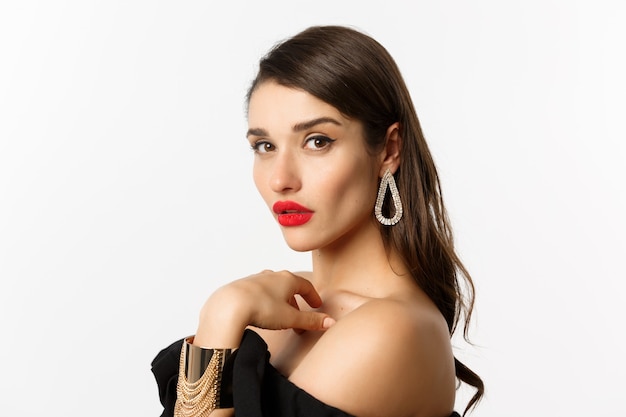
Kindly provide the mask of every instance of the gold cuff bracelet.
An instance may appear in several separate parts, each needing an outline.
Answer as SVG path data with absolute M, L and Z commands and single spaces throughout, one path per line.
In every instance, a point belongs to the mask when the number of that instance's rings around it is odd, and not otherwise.
M 199 416 L 208 416 L 214 409 L 232 407 L 232 367 L 236 349 L 207 349 L 193 345 L 193 336 L 185 339 L 181 351 L 179 373 L 177 388 L 177 398 L 174 415 L 178 417 Z

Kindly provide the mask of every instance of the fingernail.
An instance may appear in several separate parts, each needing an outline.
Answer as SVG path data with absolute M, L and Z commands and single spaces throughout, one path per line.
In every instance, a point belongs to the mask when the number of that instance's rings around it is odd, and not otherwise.
M 330 328 L 330 327 L 336 323 L 336 321 L 330 317 L 326 317 L 323 321 L 323 328 L 326 329 Z

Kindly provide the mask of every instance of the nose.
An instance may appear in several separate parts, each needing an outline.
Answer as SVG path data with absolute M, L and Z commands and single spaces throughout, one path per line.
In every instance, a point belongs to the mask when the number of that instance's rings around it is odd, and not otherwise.
M 271 190 L 277 193 L 282 193 L 299 190 L 301 186 L 300 171 L 298 165 L 296 156 L 288 152 L 278 152 L 273 161 L 271 173 L 269 179 Z

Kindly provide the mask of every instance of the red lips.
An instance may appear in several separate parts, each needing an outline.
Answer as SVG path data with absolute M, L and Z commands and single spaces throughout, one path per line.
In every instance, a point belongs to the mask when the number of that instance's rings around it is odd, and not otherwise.
M 314 214 L 313 211 L 293 201 L 278 201 L 273 206 L 273 210 L 278 216 L 278 222 L 283 226 L 297 226 L 302 225 L 308 222 Z

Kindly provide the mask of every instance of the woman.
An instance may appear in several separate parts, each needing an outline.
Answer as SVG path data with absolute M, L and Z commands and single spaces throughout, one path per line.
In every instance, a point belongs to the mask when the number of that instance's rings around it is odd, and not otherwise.
M 185 342 L 178 362 L 182 341 L 162 351 L 153 363 L 166 415 L 202 415 L 331 416 L 450 416 L 453 412 L 457 378 L 478 389 L 465 411 L 469 409 L 482 397 L 483 385 L 479 377 L 453 357 L 450 338 L 462 316 L 466 331 L 473 305 L 473 283 L 453 249 L 452 237 L 441 195 L 436 169 L 424 138 L 409 93 L 392 58 L 380 44 L 364 34 L 345 27 L 313 27 L 276 46 L 263 60 L 248 93 L 248 140 L 255 154 L 254 179 L 257 187 L 280 226 L 287 244 L 296 251 L 312 251 L 312 273 L 264 272 L 229 283 L 210 296 L 201 312 L 197 334 Z M 465 298 L 460 288 L 469 289 Z

